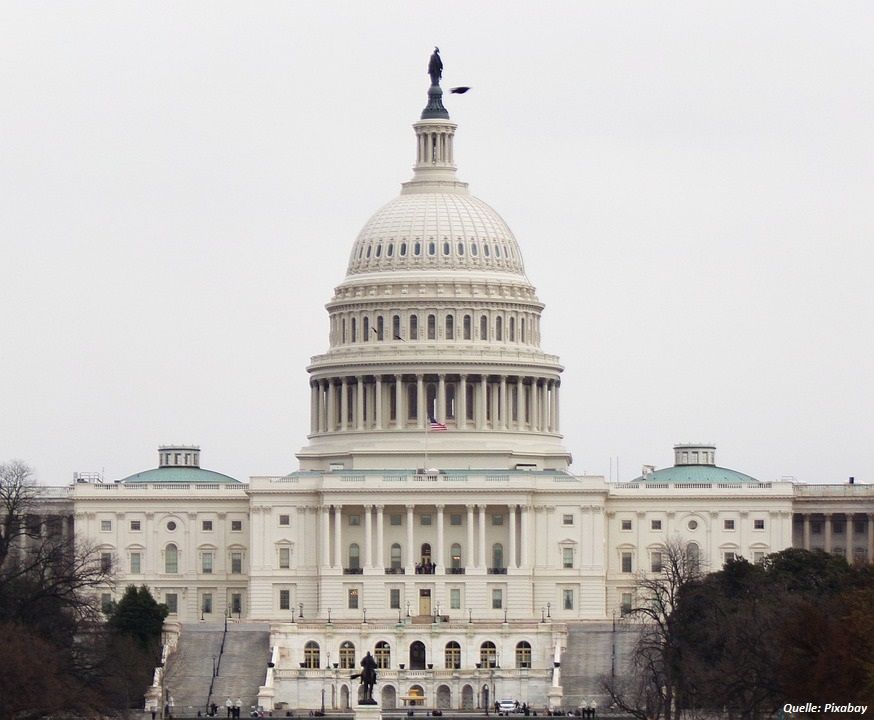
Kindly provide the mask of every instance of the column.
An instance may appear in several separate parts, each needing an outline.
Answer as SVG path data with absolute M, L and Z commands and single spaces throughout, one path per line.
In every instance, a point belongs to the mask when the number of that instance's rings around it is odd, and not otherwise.
M 319 403 L 319 432 L 326 432 L 327 428 L 327 391 L 325 381 L 318 381 Z
M 327 393 L 327 432 L 333 432 L 336 428 L 336 416 L 335 387 L 333 381 L 328 380 Z
M 478 547 L 479 555 L 479 567 L 486 568 L 485 541 L 485 515 L 486 505 L 478 505 L 479 513 L 479 549 Z
M 456 396 L 456 403 L 457 407 L 456 416 L 456 424 L 459 429 L 466 429 L 467 423 L 467 375 L 460 375 L 460 379 Z
M 560 433 L 560 406 L 559 402 L 560 390 L 560 382 L 557 381 L 555 384 L 554 393 L 555 413 L 554 426 L 554 430 L 556 433 Z
M 467 543 L 463 556 L 465 564 L 472 568 L 476 567 L 474 551 L 474 505 L 466 504 L 467 516 Z
M 538 382 L 537 378 L 531 378 L 530 393 L 530 405 L 529 409 L 530 429 L 534 431 L 538 430 L 539 410 L 537 392 Z
M 805 513 L 802 515 L 803 523 L 803 537 L 802 546 L 804 550 L 811 550 L 811 522 L 809 513 Z
M 556 384 L 554 380 L 550 380 L 549 383 L 550 410 L 549 419 L 549 432 L 555 432 L 556 414 Z
M 349 403 L 347 378 L 341 378 L 341 387 L 340 410 L 341 417 L 340 420 L 340 430 L 345 432 L 347 428 L 348 408 L 348 401 Z
M 541 416 L 540 425 L 541 431 L 546 432 L 548 431 L 548 420 L 549 402 L 547 381 L 545 378 L 542 382 L 540 394 L 541 396 Z
M 403 397 L 402 376 L 399 374 L 395 376 L 395 386 L 396 390 L 395 403 L 395 413 L 396 417 L 395 424 L 396 429 L 404 426 L 403 413 L 403 405 L 402 401 Z
M 356 381 L 356 391 L 355 395 L 356 405 L 356 426 L 357 430 L 363 430 L 364 426 L 365 390 L 364 378 L 361 376 L 357 376 Z
M 831 553 L 832 549 L 832 513 L 824 513 L 824 551 L 827 553 Z
M 445 374 L 440 374 L 438 377 L 437 411 L 436 420 L 442 423 L 446 423 L 446 389 Z
M 318 432 L 319 412 L 319 396 L 317 387 L 317 383 L 311 383 L 311 419 L 310 432 L 314 433 Z
M 518 376 L 516 379 L 516 386 L 517 390 L 516 397 L 516 411 L 517 419 L 515 427 L 517 430 L 524 427 L 524 385 L 522 376 Z
M 334 505 L 334 529 L 335 537 L 334 566 L 343 569 L 342 538 L 342 506 L 338 505 Z
M 437 525 L 437 535 L 436 562 L 438 574 L 445 574 L 445 568 L 444 529 L 444 505 L 436 505 Z
M 516 568 L 516 507 L 514 503 L 509 506 L 509 542 L 508 565 L 509 568 Z
M 506 375 L 500 375 L 500 427 L 506 430 L 509 426 L 508 397 L 507 383 L 507 379 Z
M 477 430 L 485 430 L 487 413 L 487 378 L 485 375 L 481 375 L 480 386 L 480 395 L 479 412 L 477 415 Z
M 531 513 L 531 507 L 524 504 L 521 509 L 520 538 L 520 566 L 526 569 L 530 567 L 530 551 L 529 547 L 532 541 L 530 529 Z
M 383 430 L 383 405 L 382 382 L 381 375 L 377 375 L 375 383 L 375 426 L 377 430 Z
M 384 505 L 377 505 L 377 567 L 384 571 L 385 566 L 384 559 Z
M 323 505 L 321 509 L 322 513 L 321 521 L 322 527 L 322 565 L 325 567 L 330 567 L 330 543 L 329 526 L 330 522 L 329 507 L 328 505 Z
M 413 574 L 417 560 L 418 555 L 415 551 L 414 547 L 413 526 L 414 518 L 413 514 L 414 510 L 414 505 L 406 505 L 406 527 L 407 563 L 406 561 L 407 574 Z
M 372 531 L 372 510 L 373 506 L 368 504 L 364 506 L 365 516 L 365 537 L 364 560 L 364 567 L 369 568 L 373 568 L 373 554 Z
M 417 426 L 420 430 L 425 428 L 425 403 L 424 380 L 423 375 L 420 374 L 416 376 L 417 382 Z

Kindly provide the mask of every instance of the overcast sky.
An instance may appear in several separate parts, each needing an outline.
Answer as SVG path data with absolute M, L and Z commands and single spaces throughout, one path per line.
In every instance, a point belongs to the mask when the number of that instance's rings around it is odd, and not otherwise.
M 349 251 L 360 228 L 412 176 L 414 123 L 426 100 L 428 54 L 439 44 L 445 64 L 444 85 L 472 84 L 473 92 L 446 100 L 457 129 L 458 175 L 506 219 L 520 243 L 528 276 L 544 303 L 543 348 L 563 361 L 562 428 L 577 471 L 631 477 L 645 464 L 671 465 L 674 442 L 716 442 L 718 463 L 769 481 L 788 474 L 808 483 L 874 480 L 874 42 L 874 4 L 869 2 L 469 3 L 6 2 L 0 5 L 0 459 L 23 458 L 50 484 L 68 483 L 74 471 L 103 471 L 109 481 L 156 465 L 159 443 L 201 444 L 203 466 L 240 477 L 291 472 L 309 427 L 308 359 L 328 348 L 326 303 L 344 276 Z

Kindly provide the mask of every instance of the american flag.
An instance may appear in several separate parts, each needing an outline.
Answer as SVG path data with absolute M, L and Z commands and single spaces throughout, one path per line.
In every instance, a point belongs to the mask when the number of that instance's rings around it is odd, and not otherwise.
M 446 424 L 439 422 L 432 418 L 430 420 L 430 431 L 446 431 L 447 429 Z

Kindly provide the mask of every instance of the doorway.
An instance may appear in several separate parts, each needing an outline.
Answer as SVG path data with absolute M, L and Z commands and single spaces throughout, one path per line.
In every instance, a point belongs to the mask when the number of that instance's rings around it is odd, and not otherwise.
M 419 615 L 423 616 L 427 616 L 431 615 L 431 589 L 419 589 Z

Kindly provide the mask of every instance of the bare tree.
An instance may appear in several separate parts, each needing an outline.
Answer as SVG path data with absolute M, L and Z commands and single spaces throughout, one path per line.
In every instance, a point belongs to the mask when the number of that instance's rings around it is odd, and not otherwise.
M 21 460 L 14 460 L 0 464 L 0 569 L 4 566 L 11 550 L 20 542 L 28 537 L 36 537 L 37 534 L 28 522 L 28 517 L 34 510 L 37 494 L 32 468 Z
M 661 547 L 661 568 L 656 572 L 638 574 L 636 581 L 636 605 L 632 607 L 626 616 L 627 620 L 639 622 L 640 632 L 627 672 L 603 681 L 602 686 L 615 705 L 624 711 L 642 720 L 671 720 L 676 717 L 676 707 L 680 682 L 679 672 L 680 642 L 672 615 L 684 586 L 701 577 L 700 563 L 697 553 L 691 551 L 686 543 L 678 539 L 668 539 Z

